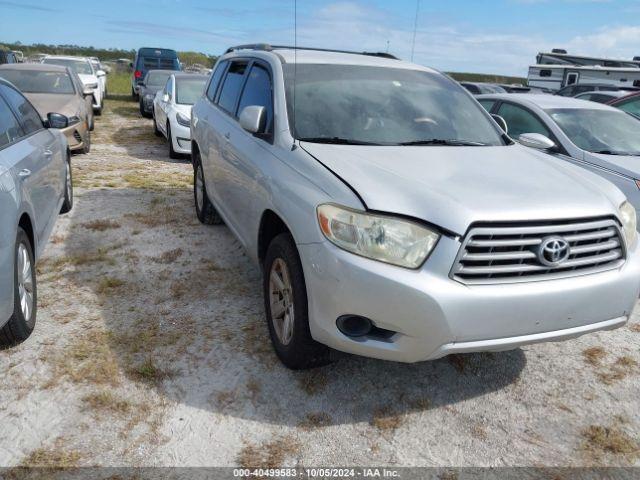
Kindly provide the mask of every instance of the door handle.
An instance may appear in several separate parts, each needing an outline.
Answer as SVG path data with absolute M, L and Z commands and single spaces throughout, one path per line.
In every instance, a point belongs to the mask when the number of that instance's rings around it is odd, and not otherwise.
M 19 177 L 22 178 L 26 178 L 30 176 L 31 175 L 31 171 L 28 169 L 22 169 L 18 174 Z
M 224 134 L 225 139 L 229 140 L 230 138 L 230 132 L 228 132 Z
M 46 148 L 43 152 L 44 156 L 46 157 L 50 157 L 54 154 L 53 153 L 51 150 L 47 149 Z

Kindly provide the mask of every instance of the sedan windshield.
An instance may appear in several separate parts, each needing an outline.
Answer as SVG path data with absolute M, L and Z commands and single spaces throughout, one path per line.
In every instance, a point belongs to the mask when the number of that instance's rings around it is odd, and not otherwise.
M 640 155 L 640 121 L 624 112 L 604 110 L 576 109 L 555 109 L 546 111 L 574 144 L 584 150 L 595 153 Z
M 72 80 L 66 72 L 51 72 L 27 70 L 0 70 L 0 76 L 13 84 L 24 93 L 64 94 L 75 94 Z
M 185 79 L 179 79 L 176 83 L 176 103 L 178 104 L 193 105 L 202 95 L 207 79 L 205 76 L 205 78 Z
M 69 67 L 76 73 L 80 75 L 84 74 L 89 75 L 93 74 L 92 68 L 88 61 L 71 59 L 49 58 L 45 58 L 42 63 L 48 64 L 59 65 Z
M 504 145 L 501 133 L 481 107 L 462 87 L 440 74 L 406 69 L 348 65 L 300 64 L 295 68 L 295 90 L 294 85 L 294 65 L 284 65 L 288 108 L 292 131 L 296 139 L 325 143 L 388 145 Z

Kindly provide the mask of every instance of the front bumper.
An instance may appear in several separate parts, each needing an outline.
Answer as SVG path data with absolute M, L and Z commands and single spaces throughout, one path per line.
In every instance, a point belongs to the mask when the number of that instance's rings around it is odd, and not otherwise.
M 181 125 L 176 121 L 172 122 L 171 129 L 173 138 L 169 141 L 172 141 L 174 150 L 178 153 L 187 155 L 191 154 L 191 135 L 190 128 Z
M 387 360 L 413 362 L 434 359 L 453 353 L 512 349 L 526 344 L 567 339 L 597 330 L 615 328 L 625 324 L 632 312 L 640 291 L 640 252 L 638 244 L 629 250 L 627 261 L 620 269 L 562 279 L 491 285 L 464 285 L 449 278 L 449 272 L 461 243 L 453 238 L 442 237 L 427 263 L 417 270 L 410 270 L 381 263 L 348 253 L 327 242 L 298 245 L 307 284 L 310 328 L 313 339 L 341 351 Z M 388 339 L 370 337 L 350 338 L 336 328 L 336 318 L 348 314 L 368 317 L 377 327 L 397 332 Z
M 88 125 L 83 121 L 78 122 L 78 123 L 71 125 L 66 128 L 61 130 L 67 139 L 68 144 L 71 151 L 75 151 L 82 150 L 85 146 L 85 139 L 87 138 L 89 130 Z

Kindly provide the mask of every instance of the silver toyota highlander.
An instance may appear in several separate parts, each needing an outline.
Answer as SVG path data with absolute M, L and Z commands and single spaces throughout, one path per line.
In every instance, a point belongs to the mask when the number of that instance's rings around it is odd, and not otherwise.
M 224 222 L 263 269 L 265 308 L 271 338 L 277 355 L 289 368 L 307 368 L 327 362 L 331 348 L 365 356 L 407 362 L 435 359 L 451 353 L 510 349 L 529 343 L 570 338 L 590 332 L 619 327 L 627 323 L 640 291 L 640 267 L 635 210 L 615 186 L 595 174 L 512 142 L 483 108 L 460 86 L 437 71 L 382 55 L 254 45 L 231 48 L 219 59 L 202 98 L 193 107 L 191 120 L 195 207 L 199 220 L 210 225 Z

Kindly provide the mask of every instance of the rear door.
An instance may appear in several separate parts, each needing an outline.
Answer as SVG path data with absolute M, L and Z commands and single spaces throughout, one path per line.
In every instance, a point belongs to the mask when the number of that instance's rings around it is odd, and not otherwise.
M 26 196 L 31 204 L 35 218 L 35 228 L 39 245 L 43 245 L 45 240 L 54 224 L 59 209 L 65 182 L 65 152 L 61 152 L 61 145 L 52 132 L 44 128 L 42 121 L 38 113 L 25 97 L 13 88 L 0 83 L 0 95 L 7 103 L 20 123 L 23 137 L 4 152 L 17 160 L 14 166 L 14 174 L 19 178 Z

